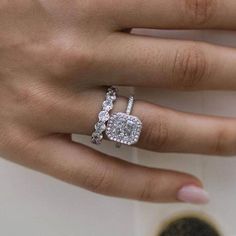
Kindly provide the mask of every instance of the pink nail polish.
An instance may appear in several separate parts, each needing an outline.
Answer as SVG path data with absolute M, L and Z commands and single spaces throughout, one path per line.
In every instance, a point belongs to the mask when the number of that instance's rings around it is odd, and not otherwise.
M 194 185 L 188 185 L 190 186 L 185 186 L 180 189 L 177 195 L 177 197 L 180 201 L 188 203 L 197 204 L 207 204 L 209 201 L 210 200 L 208 192 L 207 192 L 203 189 Z

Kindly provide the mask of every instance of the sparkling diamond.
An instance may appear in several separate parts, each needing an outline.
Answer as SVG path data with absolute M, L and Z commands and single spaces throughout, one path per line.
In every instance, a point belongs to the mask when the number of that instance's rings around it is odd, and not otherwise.
M 104 122 L 98 122 L 95 126 L 95 128 L 98 133 L 103 133 L 106 129 L 106 124 L 105 126 Z
M 131 145 L 137 143 L 141 132 L 142 126 L 142 122 L 136 117 L 128 115 L 124 113 L 117 113 L 113 115 L 112 115 L 108 122 L 106 134 L 109 139 L 112 140 L 129 145 Z
M 110 111 L 113 107 L 113 101 L 110 99 L 109 99 L 103 102 L 103 110 L 108 111 Z
M 99 133 L 96 133 L 96 132 L 92 134 L 92 138 L 91 141 L 92 143 L 97 145 L 101 144 L 103 137 L 103 135 Z
M 101 111 L 99 114 L 99 121 L 105 122 L 109 120 L 109 113 L 106 111 Z
M 111 100 L 113 103 L 115 101 L 117 97 L 115 93 L 111 93 L 113 94 L 108 94 L 106 98 L 106 100 Z

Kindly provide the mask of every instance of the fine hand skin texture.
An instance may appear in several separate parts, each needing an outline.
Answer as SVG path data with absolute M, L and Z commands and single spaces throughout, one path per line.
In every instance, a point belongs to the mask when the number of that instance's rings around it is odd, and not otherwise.
M 210 200 L 200 180 L 188 174 L 172 171 L 145 167 L 126 162 L 99 152 L 71 140 L 71 133 L 91 135 L 105 94 L 105 86 L 126 86 L 189 90 L 217 89 L 232 90 L 236 89 L 236 50 L 232 48 L 184 40 L 157 39 L 129 34 L 131 28 L 182 29 L 213 29 L 236 30 L 236 2 L 232 0 L 152 0 L 148 1 L 140 0 L 111 1 L 107 0 L 88 0 L 84 1 L 74 0 L 18 0 L 0 1 L 0 155 L 7 159 L 65 181 L 101 194 L 153 202 L 177 202 L 206 203 Z M 143 130 L 137 147 L 158 152 L 196 153 L 214 155 L 236 155 L 236 119 L 192 114 L 169 109 L 142 101 L 137 101 L 132 114 L 140 118 L 143 123 Z M 128 99 L 120 97 L 113 111 L 123 111 Z

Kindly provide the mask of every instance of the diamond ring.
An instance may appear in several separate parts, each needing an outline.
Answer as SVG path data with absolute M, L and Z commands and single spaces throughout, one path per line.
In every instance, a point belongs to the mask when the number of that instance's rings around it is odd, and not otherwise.
M 108 121 L 107 125 L 106 134 L 109 140 L 113 141 L 119 144 L 123 144 L 130 145 L 136 144 L 139 140 L 142 128 L 142 123 L 139 118 L 138 118 L 134 116 L 130 115 L 132 111 L 134 103 L 134 97 L 130 95 L 129 99 L 128 104 L 126 111 L 126 113 L 119 112 L 112 115 Z
M 110 117 L 110 112 L 113 108 L 114 102 L 116 101 L 117 97 L 117 89 L 113 87 L 109 87 L 111 88 L 108 88 L 105 101 L 103 102 L 102 109 L 98 116 L 98 120 L 99 119 L 95 126 L 95 130 L 92 135 L 91 141 L 92 143 L 97 145 L 101 144 L 104 136 L 103 137 L 103 132 L 107 129 L 106 124 Z

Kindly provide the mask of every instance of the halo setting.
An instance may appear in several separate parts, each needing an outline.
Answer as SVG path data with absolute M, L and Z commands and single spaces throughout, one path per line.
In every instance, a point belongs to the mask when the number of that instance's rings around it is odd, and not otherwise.
M 137 143 L 139 139 L 141 133 L 142 127 L 142 123 L 137 117 L 120 112 L 112 115 L 109 120 L 107 124 L 106 134 L 109 139 L 116 142 L 121 144 L 132 145 Z

